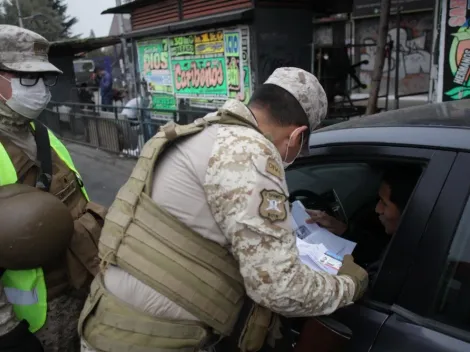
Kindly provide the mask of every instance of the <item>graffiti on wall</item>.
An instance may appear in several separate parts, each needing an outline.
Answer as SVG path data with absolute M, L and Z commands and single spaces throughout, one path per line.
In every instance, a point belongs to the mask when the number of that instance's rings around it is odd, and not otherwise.
M 385 95 L 388 76 L 390 79 L 390 92 L 394 91 L 395 80 L 397 64 L 398 64 L 399 94 L 403 95 L 416 93 L 427 92 L 429 89 L 429 82 L 431 65 L 432 27 L 433 23 L 432 12 L 422 12 L 424 13 L 403 15 L 399 28 L 396 27 L 396 22 L 391 21 L 388 36 L 389 40 L 396 42 L 397 34 L 400 43 L 399 48 L 398 61 L 395 47 L 390 56 L 390 66 L 387 58 L 384 66 L 380 93 Z M 358 20 L 356 26 L 356 39 L 358 43 L 368 45 L 360 48 L 359 61 L 368 60 L 368 64 L 362 65 L 360 69 L 360 78 L 363 83 L 368 85 L 370 84 L 377 50 L 376 44 L 378 32 L 378 18 L 370 19 Z
M 456 100 L 464 99 L 470 97 L 470 32 L 468 16 L 467 1 L 463 0 L 450 0 L 448 3 L 448 17 L 445 34 L 445 50 L 443 88 L 444 94 L 442 98 L 443 101 Z
M 153 108 L 176 110 L 178 99 L 186 99 L 190 105 L 195 107 L 214 108 L 220 106 L 228 98 L 235 98 L 247 103 L 252 91 L 250 64 L 249 39 L 249 31 L 247 26 L 231 30 L 218 30 L 173 37 L 153 39 L 137 43 L 139 64 L 139 70 L 147 83 L 148 91 L 152 94 Z

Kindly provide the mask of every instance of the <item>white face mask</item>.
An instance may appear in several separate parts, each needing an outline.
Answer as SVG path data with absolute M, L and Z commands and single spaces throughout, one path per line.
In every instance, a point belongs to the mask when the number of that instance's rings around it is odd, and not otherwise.
M 292 132 L 289 139 L 288 144 L 286 151 L 285 156 L 283 160 L 283 165 L 284 169 L 285 169 L 291 165 L 297 158 L 301 152 L 304 140 L 304 133 L 301 134 L 301 142 L 299 150 L 297 154 L 294 159 L 290 162 L 287 162 L 288 153 L 290 145 L 294 132 L 298 130 L 300 128 L 298 128 Z
M 46 107 L 51 98 L 50 90 L 46 87 L 42 78 L 39 79 L 36 85 L 28 87 L 21 85 L 19 78 L 13 78 L 10 80 L 1 75 L 0 77 L 11 83 L 12 95 L 8 100 L 0 94 L 0 97 L 6 100 L 5 104 L 15 112 L 29 119 L 36 119 Z

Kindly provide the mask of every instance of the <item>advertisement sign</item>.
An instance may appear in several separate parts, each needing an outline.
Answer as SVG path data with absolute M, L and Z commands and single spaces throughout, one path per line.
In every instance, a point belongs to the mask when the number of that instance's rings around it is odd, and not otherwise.
M 251 95 L 252 87 L 250 64 L 249 41 L 249 27 L 239 27 L 238 29 L 226 30 L 218 30 L 142 41 L 137 43 L 138 62 L 141 76 L 147 84 L 148 90 L 152 95 L 152 100 L 154 109 L 176 110 L 178 99 L 188 99 L 191 106 L 215 108 L 221 105 L 228 98 L 234 98 L 246 103 Z
M 138 48 L 139 70 L 147 83 L 149 92 L 154 93 L 164 93 L 173 94 L 173 87 L 169 63 L 169 57 L 167 39 L 159 39 L 150 41 L 138 43 Z
M 459 100 L 470 97 L 470 31 L 468 18 L 469 12 L 466 0 L 449 0 L 448 2 L 445 37 L 443 91 L 443 101 Z
M 218 58 L 173 60 L 172 65 L 174 80 L 175 94 L 179 97 L 216 97 L 227 96 L 227 81 L 225 75 L 226 71 L 225 60 L 222 56 Z

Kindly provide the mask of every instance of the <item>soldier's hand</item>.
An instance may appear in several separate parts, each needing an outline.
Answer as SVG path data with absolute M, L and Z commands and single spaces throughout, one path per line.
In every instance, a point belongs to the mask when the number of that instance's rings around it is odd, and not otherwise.
M 19 323 L 20 324 L 8 333 L 6 335 L 0 336 L 0 352 L 45 352 L 40 342 L 36 336 L 28 330 L 29 324 L 24 320 Z
M 338 272 L 338 275 L 346 275 L 352 278 L 355 283 L 356 289 L 354 295 L 353 301 L 357 301 L 364 293 L 367 289 L 369 280 L 368 277 L 368 273 L 361 267 L 354 262 L 354 258 L 350 255 L 344 255 L 342 266 Z

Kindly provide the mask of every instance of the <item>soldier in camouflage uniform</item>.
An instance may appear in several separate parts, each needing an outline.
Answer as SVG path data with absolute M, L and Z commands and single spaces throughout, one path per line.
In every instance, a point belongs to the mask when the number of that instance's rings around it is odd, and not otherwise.
M 157 323 L 205 321 L 200 316 L 175 302 L 180 295 L 165 295 L 148 281 L 145 275 L 130 274 L 146 254 L 136 250 L 136 255 L 115 260 L 108 259 L 115 255 L 119 258 L 126 237 L 115 238 L 118 232 L 128 233 L 129 242 L 134 233 L 152 232 L 149 227 L 140 227 L 140 232 L 135 232 L 139 222 L 129 224 L 125 219 L 140 213 L 140 209 L 121 202 L 133 199 L 130 194 L 143 175 L 150 177 L 151 197 L 155 203 L 205 239 L 226 249 L 235 260 L 247 295 L 258 305 L 285 317 L 305 317 L 329 314 L 361 297 L 367 285 L 367 273 L 353 262 L 351 257 L 346 258 L 338 276 L 314 271 L 300 261 L 291 223 L 284 169 L 296 159 L 307 142 L 309 135 L 319 124 L 327 112 L 326 94 L 316 78 L 311 74 L 299 68 L 284 67 L 275 70 L 265 83 L 256 90 L 247 106 L 237 100 L 228 100 L 218 113 L 212 113 L 203 118 L 209 120 L 218 116 L 236 116 L 259 128 L 213 123 L 196 134 L 170 145 L 157 162 L 153 176 L 148 176 L 148 163 L 159 139 L 166 135 L 165 129 L 148 142 L 130 179 L 120 192 L 106 220 L 100 241 L 100 252 L 104 261 L 110 260 L 102 278 L 103 286 L 89 297 L 88 307 L 81 315 L 82 352 L 125 350 L 125 344 L 147 351 L 196 351 L 198 347 L 190 348 L 187 341 L 181 343 L 181 348 L 167 345 L 172 330 L 161 343 L 151 343 L 162 336 L 155 330 L 130 338 L 129 331 L 122 327 L 132 324 L 124 319 L 113 325 L 111 316 L 126 317 L 122 310 L 113 312 L 104 307 L 118 304 L 123 301 L 126 307 L 133 307 L 135 314 L 145 314 L 142 319 L 154 318 Z M 270 323 L 271 330 L 263 349 L 289 350 L 279 337 L 279 321 L 273 318 Z M 228 336 L 214 347 L 219 351 L 238 351 L 240 339 Z M 128 223 L 123 230 L 116 230 L 120 223 Z M 239 348 L 243 351 L 254 351 L 260 348 Z M 149 333 L 154 340 L 142 338 Z M 167 272 L 165 283 L 172 276 Z M 203 342 L 198 346 L 207 349 Z M 156 224 L 154 236 L 158 236 Z M 135 209 L 130 214 L 126 209 Z M 115 244 L 117 249 L 109 250 Z M 193 296 L 196 303 L 197 292 Z
M 19 351 L 71 352 L 80 350 L 80 343 L 76 328 L 79 315 L 89 289 L 90 282 L 99 270 L 99 264 L 97 244 L 106 210 L 89 201 L 83 184 L 64 145 L 47 129 L 36 120 L 52 98 L 49 87 L 54 85 L 62 72 L 48 61 L 49 41 L 36 33 L 16 26 L 0 25 L 0 194 L 10 194 L 6 190 L 12 186 L 28 187 L 37 193 L 38 188 L 55 196 L 68 211 L 71 224 L 70 236 L 65 233 L 47 233 L 44 240 L 40 230 L 33 230 L 30 221 L 34 217 L 48 223 L 61 222 L 63 217 L 49 209 L 33 207 L 33 202 L 3 199 L 0 213 L 14 215 L 1 217 L 0 236 L 3 243 L 15 234 L 21 233 L 21 240 L 9 249 L 10 260 L 5 260 L 5 248 L 0 248 L 0 351 Z M 31 253 L 31 248 L 36 248 L 44 255 L 33 263 L 28 256 L 35 257 L 37 253 Z M 64 243 L 60 251 L 53 241 L 60 237 Z M 39 156 L 48 155 L 49 162 Z M 28 277 L 28 282 L 17 278 Z M 22 215 L 20 224 L 17 213 Z M 49 163 L 50 173 L 45 169 Z M 37 137 L 42 134 L 42 143 Z

